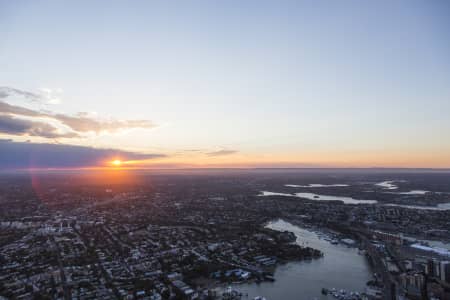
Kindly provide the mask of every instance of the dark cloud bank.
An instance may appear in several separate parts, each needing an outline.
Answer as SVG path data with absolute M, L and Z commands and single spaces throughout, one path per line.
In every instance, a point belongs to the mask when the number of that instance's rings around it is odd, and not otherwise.
M 115 157 L 119 157 L 125 160 L 138 160 L 159 158 L 166 156 L 163 154 L 147 154 L 110 149 L 100 149 L 89 147 L 59 144 L 20 142 L 14 142 L 10 140 L 0 140 L 0 169 L 48 168 L 74 168 L 98 166 L 106 160 Z

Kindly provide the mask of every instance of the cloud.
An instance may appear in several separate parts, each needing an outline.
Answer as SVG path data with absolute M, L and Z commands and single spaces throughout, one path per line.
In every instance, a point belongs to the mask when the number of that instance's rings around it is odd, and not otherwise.
M 237 150 L 218 150 L 220 151 L 215 151 L 206 153 L 206 155 L 211 156 L 221 156 L 230 155 L 234 154 L 238 152 Z
M 9 104 L 3 101 L 0 101 L 0 113 L 7 114 L 22 115 L 20 116 L 37 117 L 44 116 L 45 114 L 38 111 L 33 110 L 19 106 Z
M 116 132 L 120 130 L 126 129 L 137 128 L 152 128 L 156 126 L 151 121 L 145 120 L 104 120 L 94 119 L 83 114 L 79 114 L 76 116 L 72 116 L 61 114 L 57 114 L 55 115 L 51 115 L 51 117 L 59 121 L 65 125 L 76 131 L 81 132 L 94 132 L 98 133 L 103 131 L 106 132 Z
M 10 87 L 0 87 L 0 99 L 4 99 L 9 97 L 16 96 L 22 97 L 30 101 L 35 102 L 41 102 L 49 104 L 58 104 L 61 102 L 60 95 L 62 93 L 62 89 L 55 89 L 43 88 L 39 89 L 39 93 L 35 93 L 31 92 Z
M 115 157 L 120 157 L 123 161 L 132 160 L 147 160 L 165 157 L 167 155 L 161 154 L 148 154 L 111 149 L 102 149 L 90 147 L 69 145 L 65 144 L 34 143 L 26 142 L 14 142 L 10 140 L 0 140 L 0 169 L 44 168 L 74 168 L 98 166 Z
M 66 134 L 65 137 L 81 137 L 83 133 L 87 133 L 92 132 L 98 134 L 102 132 L 113 133 L 126 129 L 132 129 L 139 128 L 148 129 L 156 127 L 154 123 L 148 120 L 132 120 L 104 119 L 91 116 L 87 113 L 81 112 L 75 115 L 71 115 L 31 109 L 24 107 L 7 103 L 7 102 L 0 100 L 0 115 L 9 115 L 15 117 L 41 118 L 40 122 L 43 123 L 42 118 L 53 120 L 67 127 L 72 134 Z M 33 100 L 37 100 L 42 98 L 42 96 L 29 92 L 6 87 L 0 87 L 0 99 L 8 98 L 12 95 L 20 95 Z M 46 93 L 50 95 L 54 92 L 45 88 Z M 51 98 L 56 101 L 57 101 L 57 98 Z M 49 137 L 50 136 L 41 135 L 44 137 Z
M 46 101 L 46 103 L 51 104 L 60 104 L 62 101 L 60 97 L 61 92 L 62 94 L 62 89 L 57 89 L 41 88 L 39 90 Z
M 42 122 L 32 121 L 25 119 L 16 118 L 8 115 L 0 115 L 0 133 L 4 133 L 4 134 L 21 136 L 23 135 L 34 136 L 38 136 L 48 138 L 68 138 L 79 137 L 78 133 L 72 132 L 60 133 L 57 128 L 48 123 Z
M 9 87 L 0 87 L 0 99 L 5 98 L 7 98 L 11 96 L 16 95 L 20 96 L 32 101 L 40 101 L 44 98 L 42 96 L 36 93 L 34 93 L 22 90 Z

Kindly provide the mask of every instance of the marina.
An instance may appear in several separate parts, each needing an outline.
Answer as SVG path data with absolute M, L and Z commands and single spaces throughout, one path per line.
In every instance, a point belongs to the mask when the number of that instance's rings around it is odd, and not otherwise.
M 267 228 L 282 231 L 288 230 L 296 235 L 298 245 L 307 246 L 321 250 L 324 254 L 323 258 L 301 262 L 293 262 L 277 267 L 274 274 L 275 282 L 268 282 L 233 285 L 232 287 L 244 295 L 242 299 L 254 299 L 259 296 L 271 300 L 281 299 L 285 300 L 336 299 L 358 299 L 356 295 L 360 295 L 365 289 L 367 282 L 372 279 L 371 271 L 364 255 L 360 254 L 357 248 L 349 247 L 332 236 L 299 227 L 283 220 L 276 220 L 268 224 Z M 324 288 L 329 292 L 323 293 Z

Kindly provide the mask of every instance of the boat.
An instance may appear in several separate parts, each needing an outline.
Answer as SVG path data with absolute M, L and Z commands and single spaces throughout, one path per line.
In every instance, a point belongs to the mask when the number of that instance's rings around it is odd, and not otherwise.
M 322 292 L 321 290 L 322 294 L 327 295 L 329 291 L 328 289 L 324 288 L 322 288 Z
M 274 276 L 272 275 L 265 275 L 265 280 L 271 281 L 274 282 L 275 280 Z

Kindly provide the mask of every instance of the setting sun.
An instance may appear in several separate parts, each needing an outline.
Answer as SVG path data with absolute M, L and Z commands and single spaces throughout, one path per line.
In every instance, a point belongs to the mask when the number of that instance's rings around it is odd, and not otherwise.
M 114 160 L 110 163 L 112 163 L 112 165 L 117 166 L 121 166 L 122 162 L 121 160 Z

